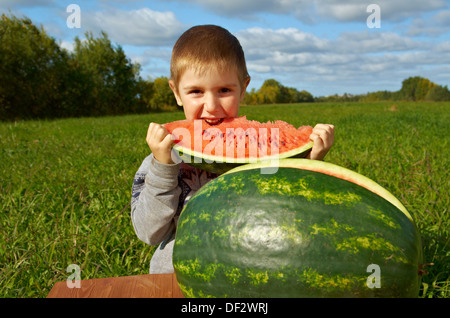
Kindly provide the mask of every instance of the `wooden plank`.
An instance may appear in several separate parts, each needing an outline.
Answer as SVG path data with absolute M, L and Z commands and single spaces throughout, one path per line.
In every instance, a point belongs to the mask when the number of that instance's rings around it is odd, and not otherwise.
M 134 276 L 103 278 L 97 279 L 81 280 L 81 288 L 68 288 L 66 282 L 57 282 L 47 296 L 49 298 L 164 298 L 183 297 L 180 290 L 174 274 L 148 274 Z

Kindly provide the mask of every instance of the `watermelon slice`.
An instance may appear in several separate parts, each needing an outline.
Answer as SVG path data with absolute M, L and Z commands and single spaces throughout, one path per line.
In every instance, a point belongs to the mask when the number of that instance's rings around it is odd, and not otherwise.
M 241 117 L 224 119 L 214 126 L 202 119 L 173 121 L 164 125 L 169 132 L 175 137 L 174 149 L 185 163 L 215 173 L 223 173 L 235 167 L 243 164 L 277 160 L 287 158 L 304 158 L 311 150 L 313 143 L 309 138 L 313 128 L 309 126 L 303 126 L 296 128 L 292 125 L 280 120 L 264 123 L 252 120 L 247 120 L 246 115 Z

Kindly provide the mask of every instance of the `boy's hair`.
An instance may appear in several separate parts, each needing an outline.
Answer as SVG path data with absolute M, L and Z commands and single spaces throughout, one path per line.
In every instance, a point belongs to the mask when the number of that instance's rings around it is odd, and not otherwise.
M 214 25 L 200 25 L 191 28 L 184 32 L 175 44 L 172 52 L 171 65 L 171 79 L 174 81 L 176 89 L 178 89 L 179 80 L 186 69 L 191 68 L 200 73 L 206 71 L 208 67 L 215 66 L 220 71 L 235 68 L 242 87 L 244 82 L 249 76 L 247 69 L 243 50 L 237 38 L 224 28 Z

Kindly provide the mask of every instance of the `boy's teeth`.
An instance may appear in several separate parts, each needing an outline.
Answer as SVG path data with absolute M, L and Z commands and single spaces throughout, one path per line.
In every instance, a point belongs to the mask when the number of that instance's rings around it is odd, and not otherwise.
M 211 125 L 215 125 L 220 123 L 221 121 L 222 123 L 222 118 L 218 118 L 220 119 L 205 119 L 206 122 Z

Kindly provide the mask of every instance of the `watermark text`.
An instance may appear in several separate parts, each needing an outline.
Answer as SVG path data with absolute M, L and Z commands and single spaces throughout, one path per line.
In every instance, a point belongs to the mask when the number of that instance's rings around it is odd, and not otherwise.
M 372 274 L 368 276 L 366 283 L 368 288 L 381 288 L 381 281 L 380 276 L 381 278 L 381 273 L 380 266 L 376 264 L 370 264 L 367 268 L 367 272 Z
M 69 275 L 66 281 L 66 284 L 68 288 L 81 288 L 81 270 L 79 266 L 75 264 L 71 264 L 67 267 L 66 271 L 73 274 Z
M 373 28 L 381 28 L 381 10 L 379 5 L 377 4 L 371 4 L 367 6 L 366 11 L 367 13 L 371 13 L 367 18 L 366 23 L 367 27 L 372 29 Z
M 67 17 L 66 22 L 67 27 L 71 29 L 76 28 L 81 28 L 81 9 L 79 5 L 75 4 L 71 4 L 67 6 L 66 11 L 68 13 L 72 13 Z

